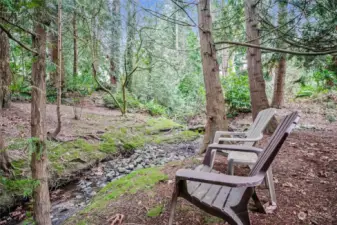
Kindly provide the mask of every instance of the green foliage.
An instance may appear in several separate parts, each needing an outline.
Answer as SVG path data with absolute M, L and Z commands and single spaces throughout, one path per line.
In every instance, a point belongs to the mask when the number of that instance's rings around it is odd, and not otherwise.
M 143 104 L 138 101 L 137 99 L 127 92 L 126 95 L 127 108 L 130 109 L 142 109 L 144 108 Z M 110 95 L 106 94 L 103 98 L 104 102 L 106 107 L 114 109 L 118 108 L 118 106 L 116 104 L 116 103 Z M 123 103 L 123 97 L 121 92 L 119 92 L 115 94 L 115 97 L 119 104 L 122 105 Z
M 250 112 L 251 108 L 250 98 L 249 85 L 248 77 L 247 73 L 241 73 L 237 74 L 233 73 L 231 73 L 223 79 L 223 86 L 225 94 L 225 98 L 226 102 L 229 106 L 229 110 L 231 113 L 240 112 Z
M 149 102 L 145 103 L 145 108 L 150 115 L 152 116 L 156 116 L 165 115 L 166 113 L 166 109 L 165 107 L 161 105 L 156 103 L 154 100 L 150 100 Z
M 39 185 L 39 181 L 30 179 L 20 179 L 12 180 L 2 176 L 0 178 L 0 183 L 2 187 L 6 193 L 12 193 L 10 194 L 21 196 L 28 197 L 32 196 L 33 192 L 34 189 Z
M 296 95 L 296 97 L 311 97 L 316 91 L 316 89 L 314 87 L 310 86 L 301 86 L 300 89 Z
M 147 212 L 147 216 L 150 217 L 154 218 L 159 216 L 163 211 L 164 207 L 161 203 L 160 205 L 154 207 L 148 210 L 150 211 Z
M 64 91 L 75 92 L 80 93 L 81 96 L 85 96 L 89 95 L 94 91 L 97 89 L 97 84 L 94 79 L 92 74 L 90 72 L 86 72 L 86 70 L 83 74 L 75 76 L 68 76 L 66 80 L 66 86 L 64 90 Z

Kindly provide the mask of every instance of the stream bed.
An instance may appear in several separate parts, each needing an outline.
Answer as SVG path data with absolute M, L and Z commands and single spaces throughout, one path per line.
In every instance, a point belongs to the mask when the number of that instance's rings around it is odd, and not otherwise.
M 181 161 L 187 158 L 194 156 L 197 152 L 200 145 L 200 140 L 194 140 L 196 141 L 176 144 L 146 145 L 142 148 L 137 150 L 128 158 L 118 158 L 105 162 L 100 163 L 98 166 L 84 172 L 78 180 L 51 192 L 52 208 L 52 225 L 60 225 L 67 219 L 85 207 L 89 203 L 90 199 L 96 195 L 99 190 L 109 182 L 132 172 L 133 170 L 163 165 L 171 161 Z

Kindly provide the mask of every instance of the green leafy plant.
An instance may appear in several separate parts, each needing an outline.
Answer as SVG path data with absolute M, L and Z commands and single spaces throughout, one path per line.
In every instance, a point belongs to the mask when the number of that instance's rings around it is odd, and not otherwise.
M 237 74 L 235 73 L 231 73 L 223 79 L 223 87 L 224 89 L 226 102 L 229 106 L 229 113 L 246 112 L 250 112 L 251 110 L 250 95 L 249 88 L 248 77 L 247 73 L 241 73 Z

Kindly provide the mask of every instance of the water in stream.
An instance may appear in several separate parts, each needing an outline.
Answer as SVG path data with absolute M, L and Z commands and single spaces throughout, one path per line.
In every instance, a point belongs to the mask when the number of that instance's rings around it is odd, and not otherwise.
M 134 170 L 149 167 L 159 166 L 171 161 L 183 160 L 196 154 L 200 141 L 197 140 L 192 142 L 175 144 L 151 145 L 146 145 L 144 148 L 136 150 L 135 153 L 128 158 L 119 158 L 109 161 L 101 163 L 98 167 L 93 168 L 83 173 L 79 180 L 51 193 L 52 199 L 52 221 L 53 225 L 58 225 L 63 223 L 68 218 L 85 207 L 93 196 L 95 196 L 97 192 L 109 182 L 127 174 Z

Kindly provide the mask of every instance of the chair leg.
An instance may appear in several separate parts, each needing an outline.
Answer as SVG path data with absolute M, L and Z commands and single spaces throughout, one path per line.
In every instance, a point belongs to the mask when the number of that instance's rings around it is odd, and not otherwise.
M 178 191 L 177 187 L 176 187 L 173 193 L 173 194 L 170 206 L 170 214 L 169 221 L 168 225 L 173 225 L 174 218 L 176 206 L 177 205 Z
M 271 203 L 276 205 L 276 195 L 273 179 L 272 168 L 270 167 L 267 172 L 266 174 L 267 182 L 268 180 L 269 194 L 270 192 Z
M 216 157 L 217 150 L 213 149 L 215 150 L 212 150 L 211 155 L 211 163 L 210 168 L 213 168 L 215 159 Z
M 227 169 L 228 171 L 227 170 L 228 175 L 234 175 L 234 163 L 232 159 L 231 158 L 228 162 L 228 166 Z
M 258 212 L 266 214 L 264 213 L 266 213 L 265 209 L 262 204 L 256 193 L 255 189 L 252 196 L 252 198 L 253 200 L 258 211 Z

